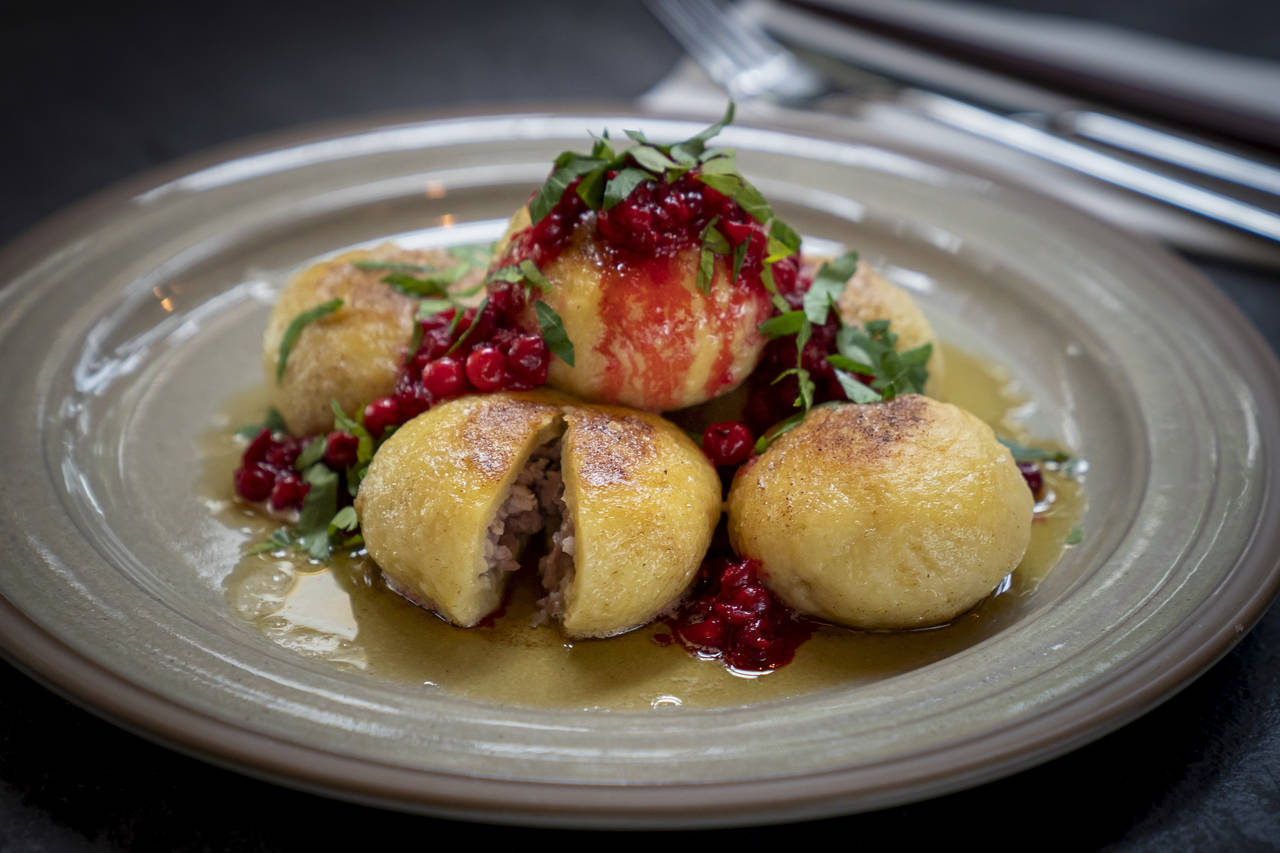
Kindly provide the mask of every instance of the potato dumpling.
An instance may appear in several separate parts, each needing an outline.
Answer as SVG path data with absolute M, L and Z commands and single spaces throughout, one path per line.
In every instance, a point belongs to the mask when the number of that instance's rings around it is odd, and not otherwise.
M 263 366 L 273 403 L 293 435 L 310 435 L 329 430 L 334 422 L 329 400 L 336 399 L 347 413 L 356 412 L 372 399 L 390 394 L 413 334 L 416 301 L 382 282 L 386 270 L 360 270 L 352 261 L 371 260 L 427 265 L 445 268 L 458 263 L 444 251 L 408 251 L 387 243 L 371 251 L 361 250 L 348 252 L 300 271 L 290 281 L 271 312 L 263 344 Z M 304 311 L 335 298 L 344 300 L 341 309 L 304 327 L 288 357 L 284 374 L 277 383 L 277 365 L 280 343 L 292 320 Z
M 563 439 L 564 519 L 574 541 L 571 574 L 544 572 L 544 582 L 559 580 L 559 618 L 567 635 L 578 637 L 604 637 L 647 624 L 679 599 L 694 577 L 707 550 L 721 511 L 721 487 L 717 474 L 700 449 L 679 429 L 659 416 L 617 407 L 565 406 L 566 430 Z
M 646 624 L 681 597 L 699 567 L 720 514 L 720 484 L 714 469 L 684 432 L 655 415 L 626 409 L 575 404 L 563 394 L 546 391 L 466 397 L 437 406 L 404 425 L 378 450 L 356 500 L 367 548 L 394 590 L 460 626 L 473 626 L 499 606 L 508 575 L 519 568 L 522 548 L 540 532 L 549 542 L 539 567 L 548 594 L 541 604 L 571 637 L 606 637 Z
M 837 300 L 837 306 L 842 320 L 849 325 L 859 325 L 876 320 L 890 320 L 890 331 L 899 335 L 895 350 L 906 351 L 930 342 L 934 346 L 928 364 L 929 378 L 925 391 L 933 393 L 940 385 L 944 370 L 943 356 L 939 342 L 929 322 L 907 291 L 891 283 L 866 263 L 859 263 L 856 271 Z
M 575 350 L 574 367 L 555 357 L 551 363 L 548 384 L 591 401 L 622 404 L 652 411 L 670 411 L 700 403 L 735 389 L 757 365 L 766 340 L 756 327 L 773 312 L 765 289 L 731 283 L 732 261 L 717 255 L 714 278 L 706 295 L 697 286 L 700 250 L 696 247 L 639 262 L 615 257 L 588 220 L 578 226 L 568 246 L 541 270 L 553 287 L 538 296 L 560 315 Z M 529 226 L 529 215 L 526 207 L 513 216 L 509 234 Z M 531 305 L 524 325 L 538 328 Z
M 762 561 L 764 582 L 795 610 L 841 624 L 862 629 L 909 629 L 943 624 L 978 603 L 1021 561 L 1029 542 L 1034 501 L 1010 454 L 987 425 L 960 408 L 919 395 L 906 395 L 884 403 L 815 408 L 796 429 L 783 435 L 753 463 L 743 467 L 735 478 L 728 500 L 729 535 L 737 553 Z
M 517 481 L 536 451 L 552 442 L 563 427 L 560 409 L 545 396 L 535 393 L 464 397 L 432 408 L 400 427 L 377 451 L 355 501 L 366 546 L 392 588 L 458 626 L 473 626 L 499 606 L 509 573 L 517 567 L 521 541 L 541 528 L 541 512 L 528 482 L 517 488 Z

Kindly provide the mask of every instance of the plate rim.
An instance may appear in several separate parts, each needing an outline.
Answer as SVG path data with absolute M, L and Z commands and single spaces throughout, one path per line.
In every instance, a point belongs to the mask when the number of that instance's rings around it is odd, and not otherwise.
M 1001 758 L 967 764 L 961 772 L 926 773 L 874 796 L 865 791 L 806 790 L 805 786 L 868 772 L 866 767 L 810 772 L 794 777 L 723 782 L 627 785 L 628 796 L 644 802 L 619 803 L 614 786 L 481 778 L 445 771 L 389 766 L 379 760 L 290 743 L 265 732 L 213 718 L 174 699 L 160 696 L 76 652 L 0 597 L 0 652 L 28 675 L 94 713 L 177 750 L 278 783 L 368 803 L 436 814 L 525 824 L 711 826 L 809 817 L 881 807 L 956 790 L 1019 771 L 1101 737 L 1169 698 L 1220 659 L 1260 619 L 1280 590 L 1280 565 L 1271 565 L 1262 582 L 1213 631 L 1163 637 L 1138 659 L 1128 662 L 1087 693 L 1069 696 L 1042 715 L 998 734 Z M 237 140 L 189 155 L 114 183 L 38 222 L 0 249 L 0 271 L 22 270 L 52 247 L 65 244 L 86 224 L 142 193 L 209 166 L 237 158 L 390 127 L 456 119 L 510 116 L 625 114 L 661 119 L 701 119 L 706 115 L 647 109 L 641 105 L 606 101 L 529 105 L 509 110 L 494 104 L 361 117 L 306 125 Z M 1234 365 L 1241 378 L 1262 378 L 1252 386 L 1271 390 L 1258 414 L 1264 433 L 1279 434 L 1280 361 L 1246 316 L 1204 274 L 1148 239 L 1115 232 L 1087 214 L 1021 186 L 991 179 L 950 160 L 900 143 L 859 140 L 854 143 L 893 152 L 962 176 L 981 176 L 998 194 L 1086 230 L 1088 239 L 1108 242 L 1131 258 L 1169 274 L 1237 333 L 1233 344 L 1251 356 Z M 1247 569 L 1251 578 L 1270 553 L 1280 554 L 1280 529 L 1265 530 L 1260 519 L 1223 584 Z M 707 818 L 705 798 L 690 806 L 684 795 L 689 789 L 733 791 L 732 810 Z M 1023 731 L 1082 707 L 1091 709 L 1048 740 L 1042 734 L 1027 748 Z M 742 125 L 838 142 L 849 141 L 800 122 L 788 124 L 749 120 Z M 1280 460 L 1274 452 L 1265 458 L 1259 520 L 1275 502 L 1275 482 Z M 1126 690 L 1158 652 L 1189 645 L 1188 654 Z M 1202 621 L 1223 603 L 1201 601 L 1187 620 Z M 358 769 L 385 771 L 386 779 L 355 784 Z M 440 780 L 429 801 L 424 801 L 424 776 Z M 885 138 L 876 128 L 866 125 L 867 136 Z M 332 770 L 316 769 L 318 757 Z M 1 288 L 0 302 L 14 296 Z M 989 748 L 993 737 L 979 739 Z

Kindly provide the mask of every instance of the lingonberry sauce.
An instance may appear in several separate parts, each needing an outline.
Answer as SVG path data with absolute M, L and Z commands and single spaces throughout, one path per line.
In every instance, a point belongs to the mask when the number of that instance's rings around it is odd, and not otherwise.
M 736 466 L 744 462 L 751 456 L 754 446 L 754 437 L 744 422 L 715 422 L 704 430 L 702 447 L 709 460 L 718 467 Z
M 1040 466 L 1038 463 L 1031 461 L 1018 461 L 1016 464 L 1025 481 L 1036 499 L 1040 499 L 1043 491 L 1043 478 Z
M 294 467 L 305 441 L 282 433 L 275 433 L 264 427 L 253 438 L 242 455 L 241 463 L 233 475 L 233 483 L 237 494 L 246 500 L 259 503 L 267 501 L 274 510 L 298 509 L 311 486 L 299 478 Z
M 672 182 L 653 180 L 640 183 L 627 198 L 607 210 L 591 211 L 576 192 L 581 179 L 571 182 L 557 204 L 543 219 L 513 235 L 499 266 L 517 265 L 524 260 L 532 260 L 540 269 L 556 259 L 569 243 L 579 226 L 593 226 L 601 247 L 611 254 L 608 263 L 635 263 L 656 258 L 666 258 L 692 248 L 701 248 L 703 229 L 717 216 L 716 227 L 735 248 L 745 242 L 748 246 L 736 284 L 762 288 L 760 277 L 768 241 L 763 225 L 750 216 L 737 202 L 698 180 L 696 169 Z M 799 261 L 794 257 L 774 264 L 774 277 L 780 290 L 792 286 Z M 494 289 L 512 292 L 518 290 L 508 285 Z
M 674 634 L 686 647 L 702 656 L 719 658 L 727 666 L 742 672 L 766 672 L 790 663 L 800 645 L 812 635 L 815 624 L 797 615 L 769 592 L 759 578 L 760 565 L 757 561 L 719 558 L 706 561 L 701 569 L 692 594 L 671 624 Z

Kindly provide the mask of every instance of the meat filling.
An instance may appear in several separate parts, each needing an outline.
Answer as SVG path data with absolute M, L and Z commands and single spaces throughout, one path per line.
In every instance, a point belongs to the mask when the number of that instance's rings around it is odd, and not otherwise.
M 487 530 L 484 553 L 487 568 L 482 578 L 488 583 L 503 584 L 507 574 L 521 568 L 520 557 L 526 545 L 539 532 L 548 531 L 547 552 L 539 559 L 539 573 L 547 595 L 539 601 L 535 625 L 561 614 L 564 592 L 573 576 L 574 533 L 572 519 L 567 512 L 563 499 L 564 487 L 561 471 L 561 440 L 557 438 L 541 447 L 531 455 Z M 435 610 L 434 603 L 384 574 L 388 588 L 421 607 Z
M 489 574 L 496 577 L 520 568 L 520 555 L 525 545 L 533 535 L 544 529 L 546 511 L 541 497 L 548 491 L 547 483 L 553 480 L 558 488 L 560 481 L 560 441 L 556 440 L 538 449 L 530 458 L 520 473 L 508 496 L 489 527 L 485 547 L 485 556 Z
M 541 495 L 546 514 L 546 529 L 552 530 L 547 553 L 539 560 L 539 570 L 542 583 L 548 594 L 538 602 L 540 610 L 539 622 L 546 618 L 559 616 L 563 610 L 563 595 L 573 578 L 575 541 L 573 521 L 565 506 L 563 494 L 564 490 L 560 472 L 556 470 L 554 480 L 548 477 Z

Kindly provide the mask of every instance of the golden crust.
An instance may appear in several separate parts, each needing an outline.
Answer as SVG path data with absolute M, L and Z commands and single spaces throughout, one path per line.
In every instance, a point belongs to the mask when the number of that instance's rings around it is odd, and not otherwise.
M 836 302 L 842 321 L 850 325 L 858 325 L 875 320 L 890 320 L 890 330 L 898 335 L 896 350 L 904 351 L 929 343 L 934 345 L 928 365 L 929 379 L 926 385 L 926 393 L 931 393 L 940 386 L 945 367 L 939 342 L 928 320 L 907 291 L 891 283 L 867 264 L 861 262 Z
M 391 394 L 413 332 L 416 301 L 381 282 L 385 271 L 358 269 L 351 262 L 366 259 L 447 267 L 457 263 L 444 251 L 408 251 L 387 243 L 371 251 L 350 251 L 302 270 L 291 279 L 272 310 L 263 343 L 263 370 L 270 388 L 272 405 L 281 413 L 291 433 L 301 436 L 331 430 L 333 419 L 329 400 L 336 399 L 347 413 L 353 413 L 375 398 Z M 334 298 L 343 299 L 344 307 L 304 328 L 290 354 L 282 380 L 277 384 L 276 371 L 280 342 L 288 326 L 299 313 Z
M 735 478 L 728 501 L 730 539 L 737 553 L 762 561 L 765 584 L 794 609 L 841 624 L 864 629 L 908 629 L 943 624 L 978 603 L 1020 562 L 1030 540 L 1033 499 L 1012 458 L 989 427 L 963 409 L 916 395 L 907 395 L 886 403 L 818 408 Z
M 355 502 L 369 554 L 393 581 L 454 624 L 466 627 L 474 625 L 498 607 L 507 579 L 502 572 L 489 572 L 485 551 L 489 527 L 533 450 L 553 439 L 562 424 L 558 396 L 533 392 L 465 397 L 436 406 L 400 427 L 378 450 Z
M 620 633 L 650 622 L 678 599 L 691 582 L 707 550 L 722 509 L 718 475 L 697 446 L 678 427 L 655 415 L 617 407 L 579 405 L 566 407 L 562 467 L 567 508 L 574 521 L 575 571 L 565 591 L 561 622 L 567 635 L 578 637 L 602 637 Z

